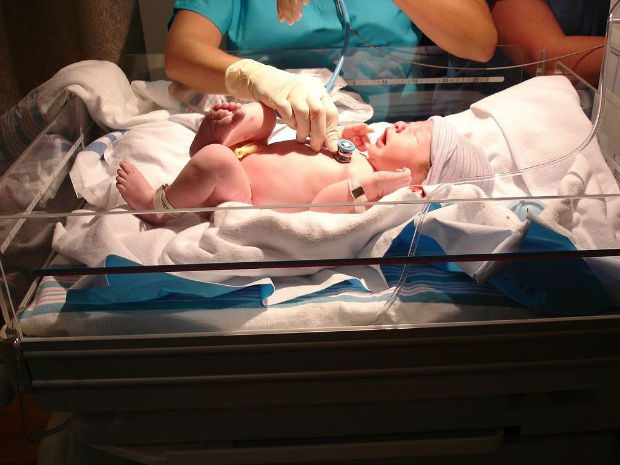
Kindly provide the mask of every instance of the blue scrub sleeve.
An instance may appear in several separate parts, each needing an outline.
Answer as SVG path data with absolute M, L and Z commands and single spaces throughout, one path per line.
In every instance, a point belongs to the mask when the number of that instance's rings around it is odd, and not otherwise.
M 230 0 L 175 0 L 174 7 L 174 12 L 184 9 L 193 11 L 200 14 L 208 19 L 216 25 L 224 37 L 228 31 L 232 22 L 233 11 L 236 1 Z M 173 16 L 168 25 L 170 27 L 174 18 Z
M 563 31 L 567 35 L 605 35 L 606 23 L 610 6 L 610 0 L 545 0 L 552 11 Z

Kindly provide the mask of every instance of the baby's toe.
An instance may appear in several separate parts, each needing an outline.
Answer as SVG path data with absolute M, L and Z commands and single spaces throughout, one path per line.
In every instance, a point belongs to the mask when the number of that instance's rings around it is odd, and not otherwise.
M 230 110 L 224 108 L 220 108 L 222 109 L 217 110 L 214 115 L 214 119 L 219 120 L 223 119 L 231 114 Z
M 232 118 L 233 122 L 238 122 L 242 120 L 244 118 L 245 114 L 245 110 L 244 110 L 241 108 L 238 109 L 238 110 L 233 113 L 232 114 L 233 117 Z
M 135 169 L 134 165 L 128 161 L 122 160 L 119 164 L 119 169 L 123 171 L 128 174 L 131 174 Z

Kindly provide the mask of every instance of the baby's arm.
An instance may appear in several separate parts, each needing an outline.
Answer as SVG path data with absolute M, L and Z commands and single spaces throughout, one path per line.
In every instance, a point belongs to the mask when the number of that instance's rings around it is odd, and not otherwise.
M 384 196 L 402 187 L 410 186 L 411 180 L 411 172 L 407 169 L 400 171 L 378 171 L 371 174 L 351 183 L 349 179 L 336 182 L 327 186 L 320 191 L 312 202 L 312 204 L 322 204 L 350 202 L 355 200 L 351 191 L 351 184 L 359 184 L 363 190 L 368 201 L 376 201 L 380 199 Z M 316 211 L 338 213 L 351 213 L 355 211 L 355 206 L 334 206 L 320 205 L 322 206 L 311 207 L 311 211 Z

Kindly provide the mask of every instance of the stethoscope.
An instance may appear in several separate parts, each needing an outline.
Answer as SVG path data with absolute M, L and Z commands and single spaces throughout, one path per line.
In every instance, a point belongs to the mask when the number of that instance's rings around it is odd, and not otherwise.
M 336 8 L 342 21 L 343 31 L 344 34 L 343 43 L 339 59 L 332 75 L 324 87 L 328 93 L 332 90 L 343 66 L 344 60 L 348 47 L 351 30 L 350 18 L 344 0 L 334 0 Z M 337 146 L 337 152 L 334 154 L 334 158 L 341 163 L 349 163 L 355 150 L 355 145 L 350 141 L 346 139 L 339 139 Z
M 335 5 L 341 19 L 344 33 L 343 44 L 338 62 L 331 77 L 326 84 L 325 87 L 328 93 L 331 92 L 335 84 L 337 78 L 341 71 L 346 53 L 348 48 L 351 30 L 350 18 L 344 0 L 334 0 Z

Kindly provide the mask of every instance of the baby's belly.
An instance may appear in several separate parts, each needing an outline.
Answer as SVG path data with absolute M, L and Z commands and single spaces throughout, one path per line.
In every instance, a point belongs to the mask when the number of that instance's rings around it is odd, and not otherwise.
M 372 172 L 372 166 L 360 155 L 356 156 L 350 164 L 342 164 L 334 160 L 331 156 L 324 154 L 290 152 L 282 154 L 261 153 L 248 156 L 241 161 L 248 176 L 252 189 L 252 202 L 256 205 L 289 204 L 309 204 L 324 187 L 333 183 L 344 180 L 353 175 L 358 178 Z

